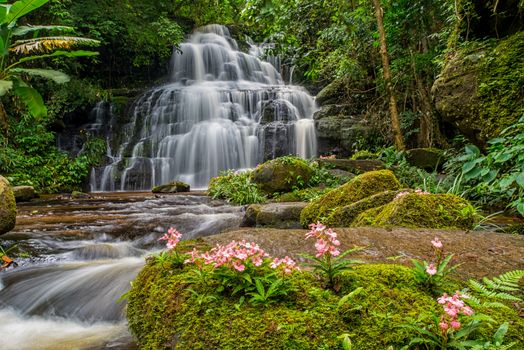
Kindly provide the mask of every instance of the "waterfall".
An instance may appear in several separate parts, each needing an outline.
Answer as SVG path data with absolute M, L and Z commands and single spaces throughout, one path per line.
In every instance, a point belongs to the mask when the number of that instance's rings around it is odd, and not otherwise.
M 241 52 L 225 26 L 211 25 L 199 29 L 174 51 L 171 62 L 170 83 L 148 90 L 133 104 L 131 121 L 114 134 L 114 152 L 108 157 L 113 161 L 105 167 L 94 169 L 91 179 L 91 189 L 95 191 L 134 190 L 148 190 L 153 186 L 176 180 L 187 182 L 194 188 L 206 188 L 211 177 L 217 176 L 220 171 L 230 169 L 251 168 L 265 160 L 292 153 L 308 159 L 316 155 L 316 138 L 312 116 L 316 109 L 314 99 L 301 87 L 284 85 L 280 74 L 271 63 L 260 60 L 257 56 L 257 50 L 250 49 L 250 53 Z

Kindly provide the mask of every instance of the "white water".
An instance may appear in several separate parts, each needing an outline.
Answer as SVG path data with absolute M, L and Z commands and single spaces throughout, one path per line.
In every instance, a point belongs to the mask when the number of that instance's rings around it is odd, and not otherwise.
M 242 217 L 241 209 L 211 201 L 207 197 L 178 195 L 156 198 L 148 194 L 114 198 L 109 193 L 107 198 L 77 202 L 60 202 L 40 205 L 32 203 L 19 206 L 18 225 L 14 231 L 0 237 L 0 244 L 5 247 L 16 241 L 20 249 L 33 252 L 31 259 L 17 259 L 21 267 L 0 272 L 0 350 L 131 350 L 136 348 L 128 331 L 124 315 L 125 302 L 117 301 L 129 288 L 131 282 L 144 264 L 146 257 L 159 251 L 164 246 L 157 239 L 172 225 L 184 233 L 184 240 L 213 234 L 239 225 Z
M 189 183 L 192 188 L 206 188 L 210 178 L 216 176 L 221 170 L 250 168 L 267 159 L 293 153 L 307 159 L 316 155 L 316 137 L 312 116 L 316 109 L 313 98 L 302 88 L 284 85 L 279 73 L 272 64 L 262 61 L 256 56 L 258 50 L 252 50 L 248 53 L 241 52 L 225 26 L 211 25 L 197 31 L 173 53 L 171 80 L 169 84 L 148 90 L 134 105 L 132 118 L 115 137 L 115 151 L 110 155 L 113 163 L 103 168 L 94 170 L 91 177 L 91 187 L 92 191 L 144 190 L 176 179 Z

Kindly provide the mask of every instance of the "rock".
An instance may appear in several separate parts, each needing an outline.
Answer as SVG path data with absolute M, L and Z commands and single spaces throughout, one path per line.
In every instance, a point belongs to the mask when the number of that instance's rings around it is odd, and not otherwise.
M 258 166 L 252 173 L 252 179 L 262 191 L 270 195 L 276 192 L 288 192 L 296 188 L 301 188 L 306 187 L 313 173 L 313 170 L 305 160 L 295 157 L 282 157 L 264 163 Z
M 520 117 L 524 108 L 524 91 L 520 87 L 524 85 L 524 66 L 521 61 L 524 56 L 524 32 L 520 32 L 499 41 L 490 41 L 478 46 L 453 53 L 450 57 L 432 88 L 435 106 L 444 121 L 453 125 L 472 142 L 480 146 L 485 146 L 488 140 L 499 135 L 502 130 L 516 122 Z
M 0 235 L 4 234 L 8 232 L 14 228 L 16 223 L 16 204 L 14 195 L 11 187 L 7 179 L 1 176 L 0 177 Z
M 301 210 L 308 204 L 304 202 L 286 202 L 284 203 L 254 204 L 249 206 L 246 210 L 243 226 L 247 226 L 266 227 L 287 229 L 296 228 L 301 228 L 300 219 Z
M 27 202 L 31 200 L 32 199 L 37 197 L 33 186 L 15 186 L 12 188 L 15 198 L 16 202 Z
M 294 149 L 294 140 L 293 135 L 295 127 L 293 123 L 288 123 L 277 121 L 257 126 L 257 134 L 261 138 L 261 142 L 263 147 L 263 160 L 265 161 L 289 155 L 289 149 Z
M 87 199 L 94 198 L 89 194 L 78 191 L 73 191 L 70 198 L 73 199 Z
M 165 184 L 153 187 L 152 192 L 153 193 L 170 193 L 185 192 L 189 192 L 190 190 L 190 185 L 180 181 L 174 181 L 167 184 Z
M 342 78 L 336 79 L 329 84 L 320 91 L 315 98 L 316 102 L 320 106 L 331 104 L 336 104 L 344 101 L 348 99 L 350 94 L 349 87 L 351 83 L 350 78 Z
M 339 187 L 332 190 L 309 204 L 301 213 L 301 222 L 304 227 L 312 223 L 319 221 L 323 222 L 338 208 L 346 206 L 356 202 L 362 199 L 381 192 L 389 190 L 396 190 L 400 189 L 400 184 L 394 174 L 389 170 L 380 170 L 367 172 L 354 178 L 347 183 Z
M 384 205 L 392 201 L 399 193 L 408 191 L 410 192 L 413 190 L 407 189 L 406 190 L 388 191 L 381 192 L 362 199 L 354 203 L 335 209 L 326 220 L 325 224 L 331 227 L 350 227 L 353 221 L 364 211 Z
M 460 197 L 450 194 L 426 194 L 410 193 L 396 199 L 385 205 L 367 210 L 360 214 L 353 222 L 351 226 L 356 227 L 364 226 L 387 227 L 431 228 L 438 229 L 452 229 L 456 228 L 466 230 L 472 229 L 476 221 L 477 216 L 476 211 L 468 201 Z
M 293 122 L 297 120 L 298 116 L 296 115 L 295 108 L 289 101 L 281 99 L 271 100 L 262 102 L 261 111 L 261 116 L 259 122 L 262 125 L 277 121 L 285 123 Z
M 418 148 L 414 149 L 406 150 L 406 158 L 407 162 L 411 165 L 431 172 L 436 170 L 441 167 L 445 160 L 443 158 L 443 151 L 439 149 L 433 148 Z
M 384 164 L 378 160 L 363 160 L 341 159 L 319 159 L 317 160 L 320 165 L 326 167 L 343 170 L 354 173 L 360 173 L 370 171 L 381 170 L 385 168 Z

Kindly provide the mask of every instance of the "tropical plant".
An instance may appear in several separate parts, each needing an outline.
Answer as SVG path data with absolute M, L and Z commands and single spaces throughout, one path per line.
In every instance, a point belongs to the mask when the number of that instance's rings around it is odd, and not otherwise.
M 32 61 L 62 56 L 67 57 L 95 56 L 98 52 L 80 50 L 69 51 L 75 47 L 81 45 L 97 46 L 99 41 L 73 36 L 41 36 L 40 32 L 62 32 L 69 33 L 73 32 L 73 28 L 65 26 L 41 25 L 34 26 L 27 24 L 19 25 L 18 21 L 24 16 L 49 2 L 49 0 L 20 0 L 8 5 L 5 0 L 0 0 L 0 98 L 10 93 L 22 100 L 30 114 L 36 117 L 43 117 L 48 113 L 42 97 L 30 84 L 30 78 L 37 77 L 48 79 L 60 84 L 69 82 L 69 75 L 57 70 L 27 67 Z M 0 121 L 6 133 L 8 124 L 7 117 L 2 101 L 0 101 Z
M 345 259 L 347 255 L 364 249 L 364 247 L 355 247 L 341 253 L 338 248 L 340 242 L 337 238 L 337 234 L 330 228 L 328 228 L 320 223 L 309 225 L 310 231 L 306 235 L 306 239 L 313 238 L 317 240 L 315 244 L 316 251 L 316 255 L 312 256 L 307 254 L 302 254 L 305 258 L 311 261 L 310 265 L 314 270 L 324 277 L 327 287 L 335 290 L 337 277 L 344 271 L 351 269 L 353 264 L 362 263 L 359 260 Z
M 429 263 L 426 261 L 421 261 L 416 259 L 412 259 L 414 276 L 417 282 L 427 290 L 433 293 L 441 293 L 440 288 L 445 280 L 451 272 L 453 272 L 461 264 L 449 265 L 453 258 L 453 254 L 444 257 L 443 244 L 437 236 L 431 242 L 435 257 L 435 262 Z
M 213 199 L 224 199 L 231 203 L 240 205 L 265 202 L 266 198 L 265 196 L 251 179 L 251 171 L 238 171 L 228 170 L 220 173 L 220 176 L 212 178 L 209 184 L 208 193 Z

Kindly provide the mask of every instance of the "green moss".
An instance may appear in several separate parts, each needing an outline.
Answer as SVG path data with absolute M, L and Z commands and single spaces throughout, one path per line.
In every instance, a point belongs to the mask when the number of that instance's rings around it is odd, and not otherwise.
M 308 188 L 291 192 L 284 193 L 278 196 L 276 199 L 279 202 L 287 202 L 308 201 L 313 200 L 319 197 L 323 194 L 330 189 L 318 187 L 312 187 Z
M 307 186 L 313 174 L 313 170 L 306 161 L 300 158 L 287 156 L 268 161 L 258 166 L 252 173 L 252 179 L 264 193 L 271 195 L 276 192 L 288 192 L 294 189 L 300 189 Z
M 400 184 L 392 172 L 388 170 L 381 170 L 377 171 L 371 171 L 358 176 L 354 178 L 347 183 L 330 191 L 318 199 L 310 203 L 301 213 L 301 221 L 302 225 L 306 226 L 311 223 L 319 221 L 323 222 L 338 208 L 343 207 L 375 194 L 388 190 L 396 190 L 400 188 Z
M 352 227 L 367 226 L 390 227 L 397 226 L 419 228 L 454 229 L 454 228 L 467 230 L 472 228 L 476 220 L 476 211 L 467 200 L 451 194 L 423 195 L 412 193 L 414 194 L 408 194 L 385 205 L 367 210 L 360 214 L 351 225 Z
M 480 107 L 480 119 L 476 116 L 472 122 L 477 123 L 481 120 L 484 125 L 481 132 L 488 139 L 498 135 L 500 131 L 516 122 L 520 117 L 524 110 L 524 32 L 519 32 L 500 41 L 484 56 L 479 65 L 478 94 L 481 102 Z
M 402 190 L 396 191 L 384 191 L 350 204 L 346 206 L 340 207 L 334 210 L 325 221 L 325 224 L 331 227 L 349 227 L 356 217 L 366 210 L 378 207 L 386 204 L 392 201 L 398 193 L 400 193 Z M 412 190 L 403 190 L 407 192 Z
M 14 195 L 9 183 L 4 177 L 0 176 L 0 235 L 9 231 L 13 229 L 15 225 L 16 221 L 16 204 Z
M 379 155 L 378 153 L 369 151 L 367 150 L 360 150 L 362 151 L 358 151 L 353 154 L 350 159 L 355 160 L 361 160 L 378 159 Z

